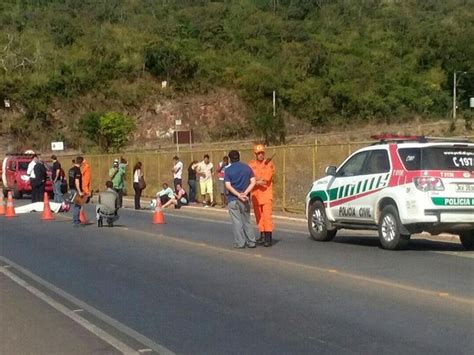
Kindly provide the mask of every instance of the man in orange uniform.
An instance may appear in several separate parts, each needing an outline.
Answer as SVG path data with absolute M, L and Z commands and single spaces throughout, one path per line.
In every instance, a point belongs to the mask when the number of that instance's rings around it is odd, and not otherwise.
M 91 168 L 89 163 L 84 159 L 82 165 L 81 164 L 82 184 L 82 190 L 87 199 L 88 203 L 91 197 Z
M 273 192 L 273 183 L 274 167 L 271 159 L 265 159 L 265 149 L 263 145 L 259 144 L 254 147 L 254 151 L 256 159 L 250 161 L 249 165 L 253 171 L 256 179 L 256 184 L 252 192 L 252 203 L 254 210 L 257 225 L 260 232 L 260 237 L 257 241 L 257 243 L 262 244 L 263 243 L 266 248 L 272 245 L 272 233 L 273 229 L 272 214 Z

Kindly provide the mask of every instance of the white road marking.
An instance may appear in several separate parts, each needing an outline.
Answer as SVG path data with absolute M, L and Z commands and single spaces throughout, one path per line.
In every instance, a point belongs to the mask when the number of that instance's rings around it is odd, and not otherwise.
M 175 355 L 172 351 L 148 338 L 125 325 L 98 310 L 73 296 L 36 275 L 12 261 L 0 255 L 0 260 L 14 267 L 14 268 L 33 280 L 38 283 L 82 309 L 93 315 L 102 321 L 115 328 L 121 332 L 134 339 L 138 342 L 152 349 L 159 354 L 164 355 Z
M 85 311 L 82 309 L 77 309 L 72 311 L 75 313 L 79 313 Z
M 141 349 L 137 351 L 140 353 L 144 353 L 151 352 L 154 350 L 150 349 Z
M 0 271 L 2 273 L 40 299 L 58 311 L 71 319 L 98 337 L 124 354 L 130 355 L 134 354 L 135 355 L 139 353 L 122 342 L 78 315 L 61 304 L 29 284 L 25 281 L 1 266 Z

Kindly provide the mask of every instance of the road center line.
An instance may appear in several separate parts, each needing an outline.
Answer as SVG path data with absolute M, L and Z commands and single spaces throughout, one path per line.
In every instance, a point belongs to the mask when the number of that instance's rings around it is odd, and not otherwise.
M 134 339 L 138 342 L 152 349 L 159 354 L 164 355 L 175 355 L 172 351 L 148 338 L 125 325 L 98 310 L 68 293 L 50 283 L 7 258 L 3 256 L 0 256 L 1 261 L 10 265 L 14 268 L 41 285 L 58 295 L 98 318 L 100 320 L 117 329 L 121 332 Z M 9 271 L 2 267 L 1 271 L 4 273 Z M 79 318 L 79 316 L 71 311 L 70 312 Z M 16 277 L 14 274 L 10 273 L 11 274 Z

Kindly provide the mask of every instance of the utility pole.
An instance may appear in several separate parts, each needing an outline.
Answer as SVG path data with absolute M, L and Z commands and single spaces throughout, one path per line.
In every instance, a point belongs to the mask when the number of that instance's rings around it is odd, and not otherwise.
M 273 117 L 277 116 L 276 115 L 276 91 L 273 91 Z
M 457 82 L 456 75 L 456 71 L 454 71 L 453 80 L 453 113 L 452 117 L 453 119 L 453 123 L 455 123 L 456 119 L 456 99 L 456 90 Z

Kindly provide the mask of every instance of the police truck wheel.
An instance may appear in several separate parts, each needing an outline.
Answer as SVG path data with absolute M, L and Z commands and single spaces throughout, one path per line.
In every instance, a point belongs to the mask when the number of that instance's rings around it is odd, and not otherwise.
M 13 187 L 13 198 L 18 199 L 22 199 L 23 195 L 22 192 L 19 191 L 16 182 Z
M 460 235 L 459 235 L 461 243 L 466 250 L 474 250 L 474 230 L 470 230 L 462 232 Z
M 329 223 L 326 216 L 325 209 L 323 203 L 319 201 L 315 201 L 310 207 L 309 211 L 308 222 L 308 227 L 310 234 L 311 238 L 317 241 L 328 241 L 333 240 L 337 232 L 337 229 L 328 229 Z
M 401 234 L 400 230 L 402 226 L 396 207 L 390 205 L 383 208 L 380 218 L 378 227 L 378 231 L 379 237 L 381 244 L 384 249 L 394 250 L 398 250 L 406 248 L 408 246 L 410 235 Z

